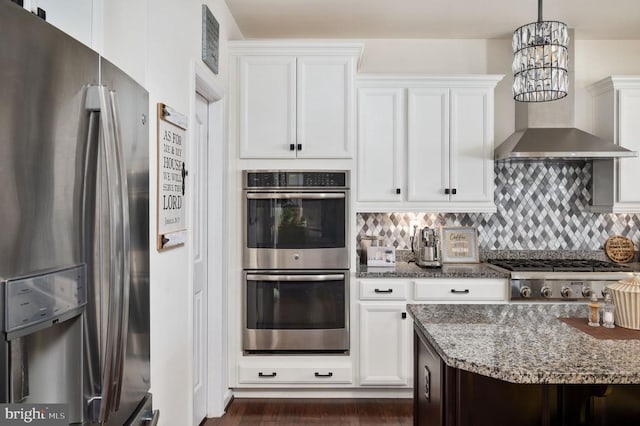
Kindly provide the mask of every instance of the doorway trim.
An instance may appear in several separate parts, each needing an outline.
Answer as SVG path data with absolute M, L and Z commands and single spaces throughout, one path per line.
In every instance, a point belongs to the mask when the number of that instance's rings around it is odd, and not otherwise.
M 191 59 L 191 65 L 189 94 L 190 116 L 190 128 L 195 129 L 196 93 L 204 97 L 209 104 L 208 113 L 208 141 L 209 145 L 207 163 L 216 167 L 220 166 L 221 181 L 217 181 L 216 173 L 209 173 L 207 188 L 208 193 L 207 210 L 208 229 L 207 264 L 209 272 L 207 276 L 207 342 L 206 346 L 207 362 L 207 395 L 206 399 L 207 417 L 221 417 L 233 394 L 227 385 L 227 310 L 226 306 L 227 292 L 226 284 L 227 270 L 226 264 L 227 254 L 221 242 L 226 240 L 226 225 L 225 198 L 227 182 L 227 156 L 226 93 L 213 77 L 210 70 L 197 60 Z M 189 256 L 189 333 L 193 340 L 193 306 L 192 299 L 194 272 L 191 260 L 193 248 L 190 244 L 188 250 Z M 193 355 L 191 351 L 189 371 L 191 378 L 190 392 L 194 383 L 193 370 Z M 219 239 L 211 238 L 216 222 L 222 232 Z M 189 203 L 190 212 L 194 207 L 192 197 Z M 220 147 L 221 151 L 217 156 L 215 147 Z M 193 398 L 190 409 L 193 419 Z M 221 214 L 215 214 L 217 205 Z

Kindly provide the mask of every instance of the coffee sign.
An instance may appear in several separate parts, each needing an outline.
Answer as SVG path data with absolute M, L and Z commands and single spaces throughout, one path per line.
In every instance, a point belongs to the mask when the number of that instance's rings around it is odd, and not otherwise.
M 479 258 L 477 236 L 477 231 L 475 227 L 467 227 L 441 226 L 441 241 L 443 254 L 442 259 L 443 263 L 475 263 L 479 262 Z
M 186 117 L 163 104 L 158 104 L 158 176 L 157 219 L 158 237 L 157 246 L 159 250 L 184 244 L 186 237 L 186 206 L 185 199 L 187 192 L 186 183 L 187 171 L 185 166 L 186 150 L 186 132 L 187 122 Z

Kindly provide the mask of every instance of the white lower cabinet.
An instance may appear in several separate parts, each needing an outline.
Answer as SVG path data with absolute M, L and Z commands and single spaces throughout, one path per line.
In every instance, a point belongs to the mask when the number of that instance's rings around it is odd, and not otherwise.
M 413 384 L 412 374 L 413 342 L 412 336 L 413 322 L 407 311 L 407 304 L 434 303 L 505 303 L 508 299 L 508 280 L 503 278 L 429 278 L 413 279 L 391 278 L 358 279 L 359 300 L 356 304 L 358 311 L 358 363 L 356 384 L 362 387 L 408 388 Z
M 415 280 L 415 293 L 414 297 L 417 302 L 424 301 L 440 302 L 444 301 L 465 303 L 466 302 L 480 302 L 488 303 L 505 301 L 507 296 L 507 281 L 504 279 L 482 278 L 465 279 L 449 278 L 434 278 L 430 279 Z
M 406 311 L 406 303 L 388 302 L 373 303 L 369 302 L 360 302 L 359 307 L 359 323 L 360 327 L 359 342 L 360 363 L 359 370 L 359 385 L 398 386 L 408 386 L 411 382 L 411 371 L 412 341 L 411 337 L 412 327 L 412 322 Z

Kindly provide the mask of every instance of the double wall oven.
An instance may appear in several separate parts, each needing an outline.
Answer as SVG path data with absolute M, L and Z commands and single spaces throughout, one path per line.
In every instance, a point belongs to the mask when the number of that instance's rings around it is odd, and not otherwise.
M 249 170 L 243 172 L 243 350 L 250 353 L 321 352 L 347 352 L 349 348 L 349 257 L 348 241 L 349 191 L 349 171 L 337 171 Z

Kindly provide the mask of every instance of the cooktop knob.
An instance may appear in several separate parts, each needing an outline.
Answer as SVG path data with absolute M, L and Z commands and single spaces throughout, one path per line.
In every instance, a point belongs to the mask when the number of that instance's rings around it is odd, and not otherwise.
M 585 287 L 584 289 L 583 287 L 582 293 L 583 297 L 590 297 L 593 295 L 593 291 L 591 288 L 587 287 Z
M 551 297 L 552 293 L 551 289 L 548 287 L 544 287 L 541 289 L 541 293 L 542 297 L 548 298 Z
M 565 287 L 561 289 L 561 294 L 563 298 L 567 298 L 571 297 L 572 293 L 572 291 L 569 287 Z
M 531 297 L 531 291 L 530 287 L 526 286 L 525 286 L 520 289 L 520 294 L 523 298 L 527 298 Z

